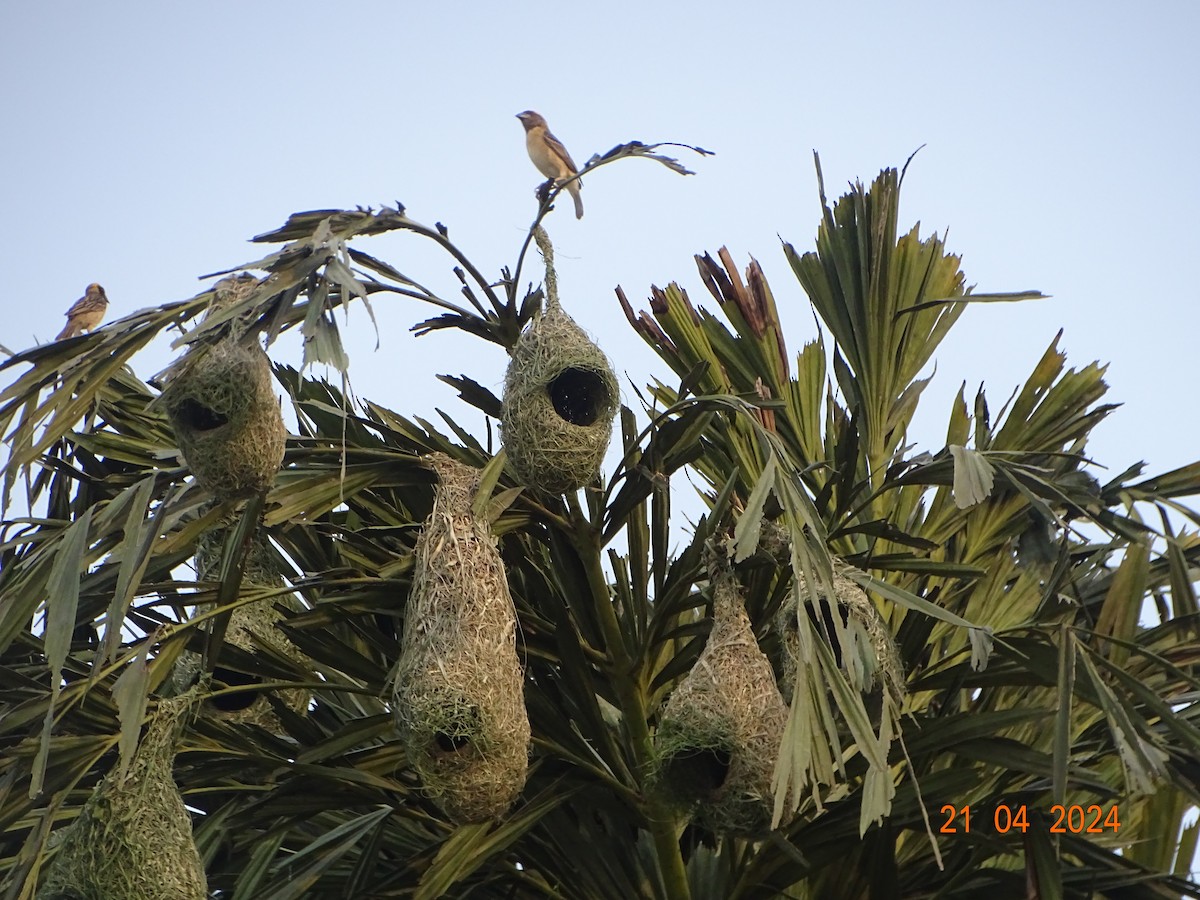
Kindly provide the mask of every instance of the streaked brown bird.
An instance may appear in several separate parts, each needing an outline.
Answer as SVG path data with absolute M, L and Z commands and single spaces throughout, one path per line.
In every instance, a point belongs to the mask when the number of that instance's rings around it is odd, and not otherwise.
M 61 340 L 73 337 L 85 332 L 92 332 L 99 324 L 103 318 L 108 305 L 108 299 L 103 288 L 96 282 L 87 286 L 84 296 L 75 302 L 65 314 L 68 320 L 67 324 L 55 340 Z
M 559 185 L 563 185 L 574 201 L 576 217 L 582 219 L 583 209 L 580 194 L 581 182 L 576 178 L 578 170 L 565 147 L 549 130 L 545 119 L 535 111 L 528 110 L 517 115 L 525 128 L 527 151 L 532 161 L 539 172 Z

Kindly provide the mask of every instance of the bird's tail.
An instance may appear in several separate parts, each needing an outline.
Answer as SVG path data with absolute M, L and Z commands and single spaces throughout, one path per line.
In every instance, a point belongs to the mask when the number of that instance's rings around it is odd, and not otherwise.
M 574 181 L 567 185 L 567 189 L 571 195 L 574 203 L 576 218 L 581 219 L 583 215 L 583 207 L 578 182 Z
M 61 332 L 57 335 L 56 340 L 62 340 L 74 337 L 83 332 L 80 326 L 77 322 L 69 320 L 67 324 Z

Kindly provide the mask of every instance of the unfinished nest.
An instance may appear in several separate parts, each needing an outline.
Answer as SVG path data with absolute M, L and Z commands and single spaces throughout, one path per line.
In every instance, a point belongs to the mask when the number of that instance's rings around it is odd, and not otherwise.
M 886 624 L 863 589 L 844 575 L 835 571 L 833 579 L 833 597 L 821 586 L 817 587 L 817 608 L 808 601 L 807 582 L 798 574 L 793 590 L 776 615 L 776 624 L 782 645 L 780 687 L 786 701 L 790 704 L 796 679 L 797 666 L 805 664 L 802 660 L 797 615 L 797 597 L 802 598 L 805 613 L 829 635 L 836 659 L 852 684 L 865 691 L 881 683 L 893 698 L 902 698 L 905 693 L 902 664 Z
M 505 813 L 522 789 L 526 780 L 530 727 L 524 702 L 522 669 L 516 653 L 516 617 L 504 569 L 488 522 L 472 513 L 472 503 L 478 484 L 478 471 L 438 453 L 429 457 L 440 478 L 432 510 L 415 545 L 415 566 L 394 686 L 393 711 L 410 761 L 428 794 L 452 820 L 462 823 L 483 821 Z
M 791 559 L 791 537 L 787 528 L 778 521 L 764 518 L 761 520 L 758 548 L 779 565 L 790 565 Z
M 262 282 L 255 276 L 247 272 L 242 272 L 227 276 L 216 282 L 213 286 L 213 295 L 208 310 L 205 315 L 205 320 L 212 315 L 223 311 L 233 306 L 249 296 Z M 244 325 L 250 316 L 238 316 L 238 323 Z
M 164 392 L 164 403 L 183 457 L 198 482 L 221 500 L 247 497 L 271 488 L 284 456 L 286 434 L 279 403 L 273 391 L 269 357 L 256 343 L 245 345 L 231 336 L 210 347 L 201 347 L 191 350 Z
M 716 832 L 752 836 L 768 831 L 774 811 L 773 775 L 788 714 L 769 661 L 758 646 L 733 574 L 723 571 L 714 578 L 714 618 L 711 634 L 696 664 L 671 695 L 663 709 L 655 738 L 656 760 L 655 781 L 671 803 L 695 809 L 699 819 Z
M 262 599 L 236 608 L 231 614 L 225 635 L 225 643 L 249 653 L 273 652 L 307 669 L 309 665 L 307 658 L 276 626 L 285 616 L 275 605 L 280 604 L 296 612 L 303 608 L 292 594 L 284 594 Z M 254 724 L 278 734 L 283 730 L 265 690 L 242 690 L 209 697 L 203 704 L 203 713 L 233 724 Z M 242 584 L 245 589 L 283 587 L 277 557 L 261 528 L 254 533 L 244 550 Z M 235 525 L 226 523 L 207 530 L 197 542 L 195 561 L 198 581 L 214 582 L 219 579 L 226 534 Z M 218 664 L 213 667 L 212 689 L 217 692 L 225 688 L 244 687 L 262 682 L 257 675 L 241 671 L 231 662 L 227 665 Z M 201 655 L 191 652 L 182 653 L 173 674 L 177 690 L 185 690 L 196 681 L 201 669 Z M 304 689 L 282 689 L 277 695 L 287 707 L 298 714 L 305 714 L 311 701 L 311 692 Z
M 195 698 L 186 696 L 160 701 L 155 716 L 124 774 L 115 769 L 98 784 L 75 821 L 64 830 L 37 900 L 204 900 L 208 895 L 204 869 L 193 839 L 191 819 L 171 774 L 185 715 Z
M 552 304 L 520 337 L 513 349 L 505 380 L 502 416 L 502 433 L 508 457 L 522 482 L 552 494 L 575 490 L 590 482 L 597 475 L 611 436 L 612 422 L 619 403 L 618 382 L 604 353 L 557 304 Z

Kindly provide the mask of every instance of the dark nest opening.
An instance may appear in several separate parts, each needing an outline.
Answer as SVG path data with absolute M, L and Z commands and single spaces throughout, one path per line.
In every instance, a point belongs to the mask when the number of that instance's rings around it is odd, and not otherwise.
M 547 387 L 555 411 L 566 421 L 573 425 L 585 427 L 594 425 L 605 410 L 611 406 L 612 400 L 606 380 L 593 370 L 568 367 L 551 380 Z
M 472 749 L 474 736 L 480 733 L 481 719 L 478 708 L 472 705 L 465 705 L 449 711 L 444 721 L 447 725 L 434 733 L 429 750 L 432 755 L 443 757 L 451 757 L 468 752 Z
M 469 748 L 471 744 L 471 739 L 469 735 L 454 735 L 439 731 L 434 738 L 432 751 L 444 755 L 455 755 L 464 750 Z
M 260 691 L 238 691 L 234 693 L 222 694 L 211 697 L 209 702 L 220 712 L 233 712 L 246 709 L 253 705 L 259 696 Z M 220 666 L 216 666 L 213 670 L 214 689 L 243 687 L 263 683 L 259 677 Z
M 193 430 L 199 432 L 206 432 L 219 428 L 228 423 L 229 418 L 194 399 L 189 397 L 177 406 L 176 413 L 180 421 Z
M 729 774 L 733 756 L 728 748 L 685 748 L 676 752 L 663 766 L 662 779 L 701 798 L 709 798 L 723 787 Z

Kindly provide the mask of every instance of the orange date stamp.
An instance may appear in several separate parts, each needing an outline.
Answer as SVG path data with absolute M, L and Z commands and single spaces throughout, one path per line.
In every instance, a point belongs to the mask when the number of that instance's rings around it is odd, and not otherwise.
M 1118 806 L 1105 807 L 1098 805 L 1063 805 L 1055 804 L 1042 820 L 1049 823 L 1049 832 L 1053 834 L 1090 834 L 1117 833 L 1120 827 Z M 1031 827 L 1030 812 L 1024 804 L 1011 805 L 1001 804 L 995 807 L 990 824 L 997 834 L 1006 834 L 1014 830 L 1024 833 Z M 972 811 L 970 806 L 957 807 L 951 804 L 942 805 L 940 812 L 945 819 L 939 830 L 942 834 L 970 833 L 972 829 Z M 977 816 L 975 826 L 979 825 Z

